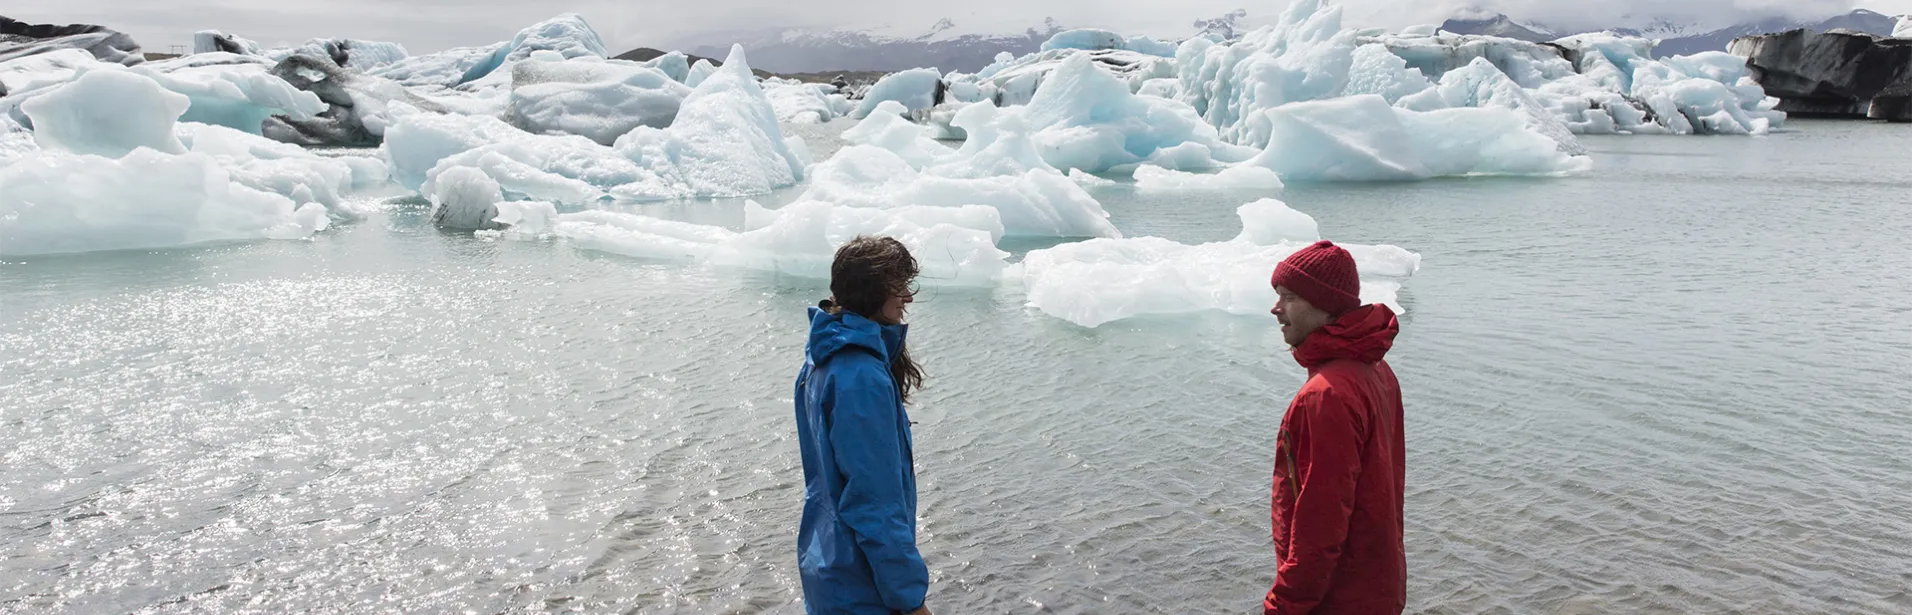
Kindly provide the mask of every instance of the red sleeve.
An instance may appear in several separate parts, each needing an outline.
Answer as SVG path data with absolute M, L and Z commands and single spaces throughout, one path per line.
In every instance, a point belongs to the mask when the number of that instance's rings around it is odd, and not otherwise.
M 1346 539 L 1362 457 L 1360 431 L 1353 413 L 1329 391 L 1308 391 L 1299 396 L 1290 412 L 1289 435 L 1294 467 L 1292 479 L 1299 485 L 1284 558 L 1279 563 L 1276 582 L 1263 604 L 1268 615 L 1306 615 L 1318 605 L 1328 590 Z

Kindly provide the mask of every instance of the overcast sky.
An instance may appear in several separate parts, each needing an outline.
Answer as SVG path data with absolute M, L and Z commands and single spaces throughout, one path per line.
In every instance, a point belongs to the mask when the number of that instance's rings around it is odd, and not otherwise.
M 315 38 L 336 37 L 399 42 L 416 54 L 458 46 L 482 45 L 509 39 L 517 30 L 562 12 L 580 12 L 596 28 L 614 53 L 640 46 L 661 46 L 697 33 L 787 26 L 870 26 L 886 24 L 902 29 L 925 31 L 940 18 L 950 17 L 961 26 L 984 20 L 1027 27 L 1052 16 L 1065 26 L 1100 27 L 1165 36 L 1185 34 L 1192 19 L 1217 16 L 1241 7 L 1253 16 L 1273 17 L 1286 1 L 1190 0 L 1115 3 L 1104 0 L 715 0 L 692 2 L 652 0 L 564 0 L 553 2 L 514 0 L 292 0 L 10 0 L 0 14 L 32 23 L 97 23 L 132 34 L 148 51 L 165 52 L 173 45 L 189 46 L 193 31 L 217 28 L 276 47 Z M 1345 0 L 1349 26 L 1397 26 L 1437 22 L 1464 7 L 1484 7 L 1525 20 L 1564 25 L 1603 25 L 1628 15 L 1663 15 L 1684 20 L 1704 14 L 1723 24 L 1779 11 L 1809 16 L 1833 15 L 1855 7 L 1852 0 Z M 1912 0 L 1863 0 L 1855 4 L 1889 14 L 1912 13 Z

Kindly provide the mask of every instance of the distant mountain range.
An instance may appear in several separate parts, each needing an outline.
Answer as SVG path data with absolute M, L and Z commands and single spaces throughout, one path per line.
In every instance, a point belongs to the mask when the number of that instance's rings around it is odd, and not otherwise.
M 1005 51 L 1018 56 L 1037 51 L 1051 36 L 1066 29 L 1050 19 L 1018 31 L 1006 27 L 998 31 L 963 28 L 952 19 L 946 18 L 918 31 L 895 28 L 851 29 L 780 29 L 722 32 L 697 35 L 678 42 L 678 48 L 690 54 L 724 58 L 731 44 L 743 44 L 753 66 L 778 73 L 802 73 L 822 71 L 895 71 L 929 66 L 944 71 L 974 72 L 992 63 L 996 55 Z
M 1568 36 L 1589 32 L 1609 31 L 1628 36 L 1639 36 L 1659 40 L 1653 53 L 1657 57 L 1692 54 L 1707 51 L 1724 51 L 1733 39 L 1745 36 L 1776 33 L 1803 28 L 1822 32 L 1834 29 L 1845 29 L 1883 36 L 1890 36 L 1897 22 L 1896 18 L 1872 11 L 1862 9 L 1823 20 L 1801 20 L 1786 18 L 1772 18 L 1720 27 L 1708 27 L 1702 24 L 1676 22 L 1669 20 L 1653 20 L 1647 26 L 1638 28 L 1622 27 L 1556 30 L 1541 24 L 1519 22 L 1505 15 L 1495 15 L 1463 19 L 1451 19 L 1442 25 L 1443 30 L 1460 34 L 1483 34 L 1537 42 L 1545 42 Z

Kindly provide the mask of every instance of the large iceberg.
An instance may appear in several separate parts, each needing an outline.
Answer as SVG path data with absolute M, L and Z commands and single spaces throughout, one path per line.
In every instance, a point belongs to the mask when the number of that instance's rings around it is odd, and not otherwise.
M 9 187 L 0 193 L 0 254 L 9 256 L 185 246 L 215 241 L 306 237 L 328 226 L 325 208 L 315 203 L 297 207 L 291 199 L 238 184 L 212 157 L 199 154 L 170 155 L 144 147 L 118 159 L 89 155 L 49 153 L 26 157 L 0 168 L 0 184 Z
M 845 114 L 846 105 L 854 105 L 838 93 L 836 86 L 825 84 L 814 84 L 776 78 L 763 80 L 762 85 L 777 114 L 779 121 L 786 123 L 806 124 L 825 123 Z
M 1506 108 L 1459 108 L 1422 112 L 1393 107 L 1377 94 L 1346 98 L 1289 104 L 1262 112 L 1270 136 L 1264 152 L 1246 164 L 1274 169 L 1283 180 L 1376 181 L 1414 180 L 1445 176 L 1492 175 L 1555 175 L 1588 170 L 1591 160 L 1561 151 L 1556 141 L 1528 125 L 1528 116 Z
M 942 102 L 944 87 L 941 75 L 934 69 L 920 68 L 886 75 L 864 93 L 864 97 L 852 116 L 859 119 L 869 116 L 881 104 L 887 102 L 901 103 L 905 113 L 917 113 L 929 110 Z
M 310 117 L 285 116 L 272 118 L 266 125 L 263 134 L 277 140 L 304 145 L 348 146 L 367 147 L 379 144 L 399 113 L 395 106 L 402 104 L 404 108 L 442 113 L 450 111 L 447 107 L 417 94 L 393 81 L 334 66 L 331 62 L 311 55 L 295 54 L 280 62 L 271 70 L 274 76 L 314 95 L 326 105 L 322 111 Z
M 1268 111 L 1288 104 L 1371 94 L 1406 108 L 1424 111 L 1461 107 L 1511 108 L 1527 116 L 1529 126 L 1552 137 L 1566 153 L 1581 152 L 1573 133 L 1760 134 L 1779 126 L 1784 119 L 1744 70 L 1718 52 L 1655 61 L 1649 39 L 1590 33 L 1543 44 L 1490 36 L 1459 35 L 1423 29 L 1398 34 L 1341 29 L 1341 8 L 1320 0 L 1298 0 L 1285 11 L 1277 25 L 1254 31 L 1235 43 L 1219 44 L 1207 38 L 1188 39 L 1177 51 L 1177 85 L 1152 88 L 1157 92 L 1172 92 L 1190 105 L 1228 142 L 1259 147 L 1269 145 Z
M 8 85 L 8 96 L 0 99 L 0 113 L 10 113 L 16 122 L 32 128 L 32 123 L 19 108 L 35 98 L 60 90 L 88 73 L 115 72 L 155 82 L 167 90 L 186 96 L 188 104 L 182 120 L 226 126 L 259 135 L 268 117 L 279 116 L 310 119 L 327 108 L 317 96 L 300 90 L 269 73 L 267 67 L 253 60 L 221 54 L 228 57 L 170 60 L 126 68 L 111 63 L 85 62 L 77 55 L 49 55 L 0 63 L 0 84 Z M 116 109 L 125 108 L 119 101 L 92 101 Z
M 574 13 L 566 13 L 521 30 L 511 41 L 480 47 L 463 47 L 432 54 L 416 55 L 373 69 L 370 74 L 399 82 L 408 86 L 438 86 L 482 89 L 508 87 L 511 83 L 510 65 L 528 59 L 537 51 L 551 51 L 566 59 L 585 57 L 606 58 L 607 54 L 601 38 L 582 16 Z
M 87 71 L 74 81 L 21 105 L 35 125 L 32 147 L 21 132 L 0 138 L 0 206 L 0 255 L 23 255 L 180 246 L 222 240 L 307 237 L 331 224 L 315 192 L 354 184 L 361 177 L 370 184 L 378 171 L 341 161 L 324 161 L 291 169 L 297 162 L 229 167 L 213 150 L 233 159 L 262 160 L 248 148 L 264 139 L 219 126 L 192 125 L 194 152 L 180 138 L 175 122 L 190 102 L 145 76 L 123 69 Z M 285 185 L 286 191 L 308 198 L 297 200 L 252 186 L 275 184 L 287 174 L 334 173 L 304 186 Z
M 768 210 L 753 202 L 746 202 L 746 231 L 741 233 L 718 227 L 601 210 L 557 214 L 547 206 L 521 211 L 500 211 L 497 223 L 509 218 L 516 223 L 500 235 L 524 238 L 545 235 L 559 237 L 580 248 L 642 258 L 693 261 L 716 267 L 752 269 L 813 278 L 828 278 L 836 248 L 859 236 L 885 236 L 899 239 L 919 261 L 921 283 L 942 286 L 995 286 L 1004 278 L 1009 254 L 994 245 L 1003 228 L 992 208 L 909 207 L 889 209 L 847 207 L 819 201 L 800 201 L 776 210 Z M 490 194 L 481 194 L 471 198 L 481 203 Z M 537 229 L 546 232 L 528 233 L 522 229 Z
M 962 123 L 970 128 L 970 138 L 962 148 L 954 151 L 927 138 L 921 128 L 897 116 L 901 106 L 887 101 L 873 114 L 843 136 L 851 144 L 811 169 L 810 187 L 801 198 L 863 208 L 986 206 L 998 209 L 1007 234 L 1019 236 L 1065 237 L 1120 237 L 1104 209 L 1082 186 L 1043 160 L 1023 131 L 1000 131 L 996 108 L 985 103 L 964 110 Z
M 432 194 L 434 177 L 456 167 L 478 167 L 490 175 L 513 200 L 539 200 L 581 205 L 608 198 L 635 201 L 707 197 L 735 197 L 761 194 L 802 181 L 807 163 L 795 140 L 783 137 L 773 106 L 753 77 L 741 49 L 734 49 L 725 66 L 699 86 L 682 102 L 674 122 L 664 130 L 641 125 L 606 147 L 581 136 L 530 134 L 495 118 L 415 113 L 402 116 L 385 137 L 384 153 L 399 184 Z
M 1214 311 L 1243 315 L 1267 314 L 1277 297 L 1268 280 L 1277 263 L 1320 238 L 1315 220 L 1271 198 L 1238 207 L 1244 231 L 1234 240 L 1191 246 L 1160 238 L 1097 239 L 1029 252 L 1021 263 L 1028 305 L 1046 314 L 1089 328 L 1132 317 Z M 1362 279 L 1361 296 L 1364 302 L 1389 304 L 1398 311 L 1399 280 L 1412 276 L 1420 268 L 1421 256 L 1394 246 L 1342 245 L 1353 254 Z
M 665 130 L 641 126 L 617 140 L 616 149 L 623 155 L 650 168 L 669 183 L 656 195 L 658 199 L 692 196 L 734 197 L 765 193 L 803 180 L 806 163 L 782 134 L 775 109 L 752 73 L 741 46 L 734 46 L 723 66 L 703 82 L 686 98 L 674 122 Z
M 505 117 L 514 125 L 533 133 L 558 133 L 581 135 L 608 146 L 638 126 L 664 128 L 671 124 L 691 89 L 659 70 L 625 62 L 576 60 L 568 61 L 539 61 L 535 59 L 516 64 L 512 70 L 514 80 Z
M 73 81 L 22 102 L 19 108 L 30 121 L 35 139 L 41 148 L 119 158 L 141 147 L 172 154 L 184 153 L 185 149 L 173 132 L 174 122 L 190 107 L 191 101 L 187 96 L 167 90 L 150 77 L 123 70 L 86 70 Z

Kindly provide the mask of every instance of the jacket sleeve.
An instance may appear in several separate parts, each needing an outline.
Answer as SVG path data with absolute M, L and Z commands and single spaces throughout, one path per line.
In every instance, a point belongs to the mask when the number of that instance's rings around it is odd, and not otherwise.
M 838 505 L 839 519 L 851 528 L 872 569 L 879 594 L 888 608 L 907 613 L 923 607 L 928 587 L 928 572 L 916 545 L 915 522 L 906 502 L 904 473 L 914 471 L 906 466 L 906 445 L 900 438 L 894 385 L 871 374 L 852 369 L 837 379 L 830 437 L 845 484 Z
M 1309 392 L 1298 398 L 1290 414 L 1289 441 L 1293 467 L 1291 480 L 1297 483 L 1298 490 L 1284 558 L 1279 563 L 1277 579 L 1264 604 L 1267 615 L 1307 615 L 1322 601 L 1330 586 L 1346 540 L 1360 468 L 1362 440 L 1352 412 L 1330 392 Z

